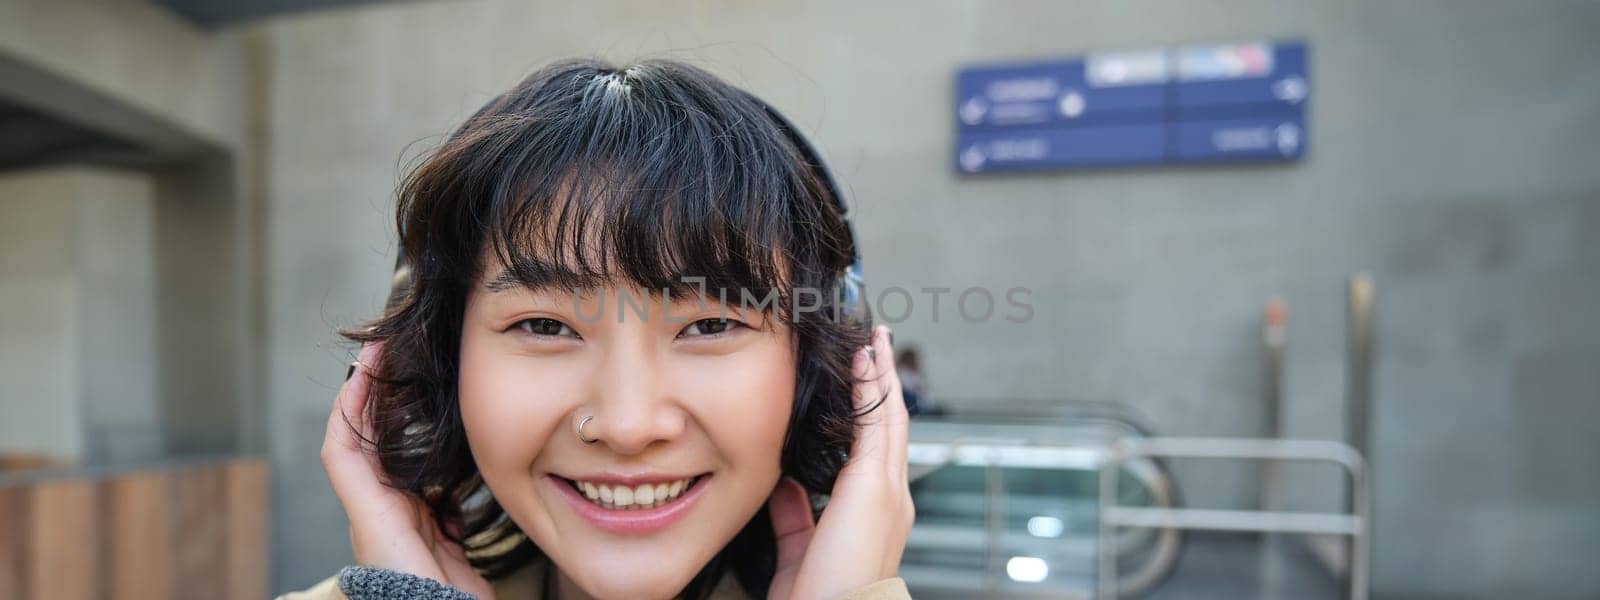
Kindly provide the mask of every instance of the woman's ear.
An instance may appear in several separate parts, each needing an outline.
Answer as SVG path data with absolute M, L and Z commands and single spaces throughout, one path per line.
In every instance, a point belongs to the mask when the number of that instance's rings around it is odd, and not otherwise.
M 804 503 L 810 510 L 813 520 L 826 503 L 826 494 L 815 490 L 803 483 L 801 479 L 785 469 L 781 473 L 775 492 L 789 486 L 798 489 L 804 497 Z M 770 502 L 768 508 L 770 509 Z

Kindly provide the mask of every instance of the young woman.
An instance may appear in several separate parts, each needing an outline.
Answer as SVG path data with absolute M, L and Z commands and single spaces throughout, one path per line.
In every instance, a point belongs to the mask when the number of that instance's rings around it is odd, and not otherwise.
M 358 597 L 603 598 L 908 598 L 896 571 L 914 517 L 906 476 L 907 419 L 887 328 L 874 328 L 837 293 L 857 252 L 833 185 L 796 132 L 760 100 L 698 69 L 673 61 L 650 61 L 619 69 L 591 60 L 550 64 L 481 109 L 410 175 L 400 190 L 397 217 L 402 256 L 411 280 L 379 321 L 345 335 L 364 344 L 330 415 L 322 457 L 331 482 L 349 517 L 351 542 L 358 565 L 292 598 Z M 829 497 L 819 519 L 812 516 L 812 496 Z

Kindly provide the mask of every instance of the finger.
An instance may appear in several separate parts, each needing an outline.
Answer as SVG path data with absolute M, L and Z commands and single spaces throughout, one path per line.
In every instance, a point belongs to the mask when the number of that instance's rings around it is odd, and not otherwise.
M 874 328 L 868 347 L 870 363 L 866 368 L 870 385 L 859 386 L 865 405 L 861 409 L 872 408 L 870 412 L 858 421 L 858 439 L 862 455 L 886 466 L 891 475 L 904 472 L 906 428 L 909 417 L 904 405 L 904 396 L 894 364 L 893 349 L 889 342 L 891 336 L 887 326 L 879 326 Z
M 371 429 L 368 425 L 367 420 L 363 418 L 370 387 L 370 378 L 368 370 L 374 363 L 382 343 L 363 346 L 353 364 L 353 370 L 336 395 L 327 432 L 329 438 L 338 441 L 342 447 L 359 448 L 359 440 L 370 435 Z
M 785 476 L 775 488 L 768 502 L 768 509 L 771 517 L 777 548 L 777 573 L 799 568 L 809 546 L 815 529 L 815 525 L 807 493 L 797 482 Z
M 881 398 L 882 386 L 876 367 L 876 362 L 873 358 L 873 353 L 877 351 L 871 342 L 876 337 L 874 332 L 874 337 L 869 339 L 869 343 L 857 349 L 852 358 L 852 373 L 855 383 L 852 389 L 852 399 L 854 410 L 859 414 L 870 408 Z
M 898 404 L 886 402 L 884 416 L 893 417 L 907 414 L 901 390 L 901 384 L 895 364 L 894 350 L 890 341 L 891 335 L 888 326 L 877 326 L 874 331 L 870 344 L 873 349 L 874 363 L 872 367 L 879 376 L 879 387 L 893 399 L 899 400 Z
M 342 389 L 339 399 L 340 408 L 347 422 L 355 426 L 358 433 L 364 438 L 370 439 L 372 431 L 371 422 L 364 416 L 369 397 L 371 369 L 376 367 L 383 346 L 382 342 L 370 344 L 364 344 L 358 353 L 355 366 L 355 371 L 345 387 L 348 391 Z
M 365 408 L 370 387 L 370 378 L 368 372 L 379 354 L 382 344 L 370 344 L 363 347 L 358 355 L 356 371 L 341 387 L 330 414 L 325 437 L 322 459 L 335 492 L 344 502 L 357 501 L 366 495 L 377 491 L 380 486 L 376 458 L 363 449 L 362 440 L 371 438 L 371 427 L 365 416 Z
M 873 462 L 881 462 L 887 445 L 887 439 L 881 426 L 883 412 L 882 405 L 888 401 L 883 377 L 876 367 L 876 362 L 872 356 L 877 349 L 870 343 L 856 352 L 853 359 L 852 371 L 856 382 L 852 390 L 852 398 L 856 415 L 854 437 L 845 469 L 847 474 L 858 472 Z
M 876 369 L 883 374 L 884 386 L 888 391 L 889 400 L 884 403 L 882 419 L 887 441 L 887 457 L 893 469 L 903 475 L 906 469 L 906 462 L 909 424 L 910 416 L 905 404 L 903 390 L 895 364 L 894 349 L 892 345 L 892 336 L 888 327 L 880 326 L 874 338 L 875 352 L 877 360 Z

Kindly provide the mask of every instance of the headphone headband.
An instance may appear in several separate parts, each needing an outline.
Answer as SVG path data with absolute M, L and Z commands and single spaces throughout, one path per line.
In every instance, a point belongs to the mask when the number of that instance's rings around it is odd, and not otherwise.
M 804 158 L 823 182 L 841 216 L 848 214 L 848 207 L 841 187 L 836 180 L 832 172 L 817 149 L 800 131 L 794 124 L 773 106 L 752 94 L 746 94 L 759 104 L 798 149 Z
M 851 262 L 842 275 L 841 287 L 843 303 L 852 308 L 852 313 L 863 312 L 863 280 L 861 255 L 853 225 L 848 214 L 848 206 L 842 189 L 816 147 L 807 139 L 793 123 L 774 107 L 760 98 L 746 92 L 747 96 L 759 104 L 798 149 L 803 158 L 822 181 L 844 223 L 852 251 Z

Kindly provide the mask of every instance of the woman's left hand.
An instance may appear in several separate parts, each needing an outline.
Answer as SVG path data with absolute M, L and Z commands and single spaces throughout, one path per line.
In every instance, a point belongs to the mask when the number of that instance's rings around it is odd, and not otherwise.
M 878 405 L 856 421 L 855 439 L 847 461 L 840 472 L 823 515 L 814 525 L 806 491 L 790 478 L 781 479 L 768 503 L 777 541 L 777 566 L 768 597 L 780 600 L 805 600 L 835 598 L 877 581 L 895 576 L 915 517 L 907 478 L 907 443 L 909 418 L 897 375 L 887 326 L 874 328 L 870 353 L 863 347 L 854 355 L 852 369 L 857 382 L 852 395 L 857 412 Z

